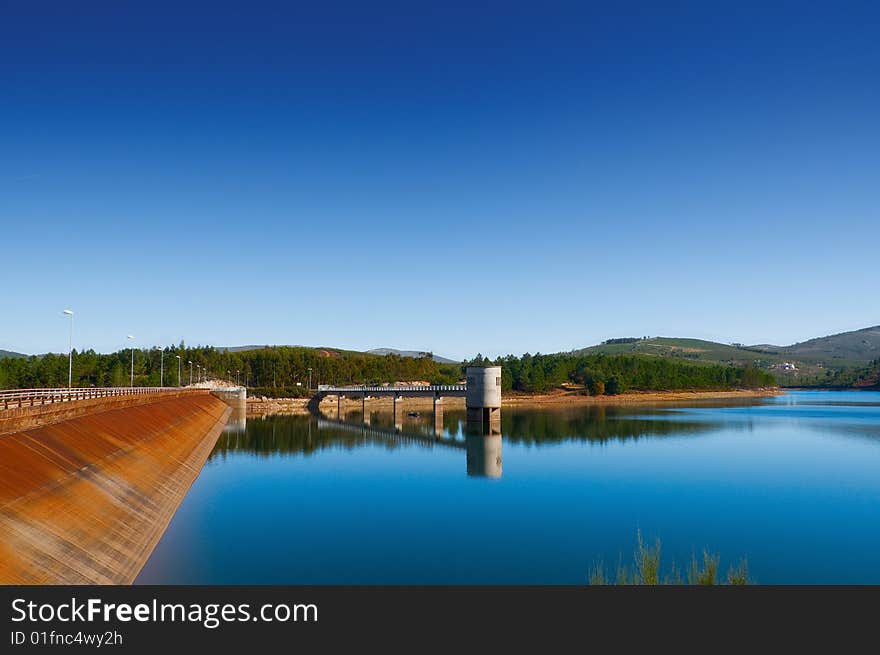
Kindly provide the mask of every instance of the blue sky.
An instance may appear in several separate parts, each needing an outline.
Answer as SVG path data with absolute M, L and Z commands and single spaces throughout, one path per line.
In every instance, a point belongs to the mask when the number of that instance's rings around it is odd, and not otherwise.
M 783 344 L 880 323 L 876 261 L 880 232 L 880 44 L 875 36 L 880 12 L 869 3 L 676 4 L 640 3 L 282 3 L 64 3 L 5 2 L 0 9 L 0 234 L 5 274 L 0 317 L 0 347 L 25 352 L 66 351 L 67 333 L 61 309 L 75 309 L 75 347 L 114 351 L 133 333 L 141 346 L 177 342 L 223 345 L 263 343 L 430 349 L 451 356 L 566 350 L 621 336 L 662 335 Z

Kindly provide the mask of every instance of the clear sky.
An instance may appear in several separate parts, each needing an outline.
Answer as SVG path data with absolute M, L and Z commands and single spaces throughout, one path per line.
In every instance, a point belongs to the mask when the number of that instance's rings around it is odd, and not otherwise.
M 783 344 L 880 323 L 877 263 L 880 240 L 880 12 L 875 3 L 655 3 L 369 2 L 55 3 L 22 0 L 0 4 L 0 243 L 4 273 L 0 317 L 0 348 L 32 353 L 67 350 L 66 307 L 75 310 L 75 347 L 112 351 L 133 333 L 141 346 L 166 343 L 229 345 L 261 343 L 428 349 L 453 357 L 567 350 L 612 337 L 658 335 Z

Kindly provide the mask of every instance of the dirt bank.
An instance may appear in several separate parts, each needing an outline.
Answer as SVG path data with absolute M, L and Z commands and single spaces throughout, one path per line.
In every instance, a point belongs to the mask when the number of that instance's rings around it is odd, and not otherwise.
M 767 389 L 723 391 L 675 391 L 653 392 L 629 392 L 617 395 L 588 396 L 578 392 L 560 390 L 544 394 L 507 394 L 503 397 L 502 406 L 583 405 L 627 405 L 718 400 L 743 399 L 769 397 L 784 393 L 777 388 Z

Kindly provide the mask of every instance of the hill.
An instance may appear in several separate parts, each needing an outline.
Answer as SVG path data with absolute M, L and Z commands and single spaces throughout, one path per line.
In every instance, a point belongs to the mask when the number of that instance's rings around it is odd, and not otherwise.
M 815 338 L 801 343 L 794 344 L 783 349 L 787 356 L 805 359 L 819 359 L 827 361 L 857 362 L 864 363 L 880 357 L 880 325 L 863 329 L 824 337 Z
M 785 384 L 797 384 L 827 376 L 828 370 L 840 371 L 860 368 L 880 356 L 880 325 L 859 330 L 817 338 L 787 346 L 727 344 L 697 339 L 664 337 L 611 339 L 599 345 L 577 350 L 573 354 L 637 354 L 690 360 L 697 363 L 720 363 L 735 366 L 750 365 L 771 371 Z
M 220 347 L 217 349 L 222 352 L 238 353 L 258 350 L 262 350 L 276 348 L 310 348 L 314 350 L 320 351 L 327 356 L 336 356 L 340 353 L 363 354 L 368 354 L 382 356 L 392 354 L 402 357 L 418 358 L 430 356 L 436 363 L 447 364 L 451 364 L 460 363 L 454 360 L 435 355 L 429 351 L 423 351 L 401 350 L 390 348 L 381 348 L 364 351 L 354 351 L 325 347 L 314 347 L 294 345 L 286 345 L 282 346 L 272 345 L 242 345 L 244 346 Z
M 0 358 L 24 358 L 28 356 L 25 354 L 4 350 L 0 350 Z
M 368 354 L 383 355 L 394 354 L 403 357 L 413 357 L 417 358 L 430 356 L 435 362 L 449 364 L 458 363 L 456 361 L 436 355 L 428 351 L 418 351 L 400 350 L 389 348 L 379 348 L 366 351 Z

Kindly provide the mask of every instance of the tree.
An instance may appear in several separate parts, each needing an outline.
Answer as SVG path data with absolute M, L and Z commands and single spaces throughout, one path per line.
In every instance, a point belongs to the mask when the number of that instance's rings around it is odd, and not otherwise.
M 590 389 L 591 395 L 596 396 L 605 394 L 605 385 L 603 381 L 599 380 L 594 380 L 591 384 Z

